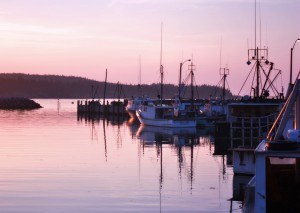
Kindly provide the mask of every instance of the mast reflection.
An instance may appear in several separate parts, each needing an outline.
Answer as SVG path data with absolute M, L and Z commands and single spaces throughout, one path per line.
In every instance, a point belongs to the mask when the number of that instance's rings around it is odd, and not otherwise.
M 187 169 L 187 175 L 189 180 L 191 184 L 190 190 L 194 189 L 192 186 L 194 179 L 194 149 L 200 146 L 200 137 L 201 133 L 197 132 L 197 128 L 173 128 L 159 127 L 145 126 L 141 125 L 136 133 L 136 137 L 140 139 L 141 145 L 143 148 L 143 150 L 148 147 L 152 147 L 155 146 L 157 151 L 157 155 L 160 161 L 160 177 L 159 175 L 160 191 L 163 187 L 163 182 L 164 178 L 163 173 L 163 147 L 167 146 L 171 146 L 172 149 L 176 149 L 176 153 L 178 158 L 179 176 L 180 178 L 182 175 L 182 169 L 185 168 Z M 190 147 L 190 161 L 185 160 L 186 158 L 184 157 L 185 153 L 185 147 Z M 184 165 L 186 164 L 191 164 L 188 166 Z

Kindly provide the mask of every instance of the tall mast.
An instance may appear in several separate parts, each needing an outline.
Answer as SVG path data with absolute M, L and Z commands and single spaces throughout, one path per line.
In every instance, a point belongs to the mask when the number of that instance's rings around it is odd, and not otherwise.
M 254 7 L 255 5 L 254 11 L 255 23 L 255 27 L 254 25 L 255 29 L 255 43 L 254 48 L 258 47 L 257 46 L 256 35 L 257 34 L 256 31 L 256 22 L 257 24 L 256 17 L 256 0 L 253 1 L 255 1 L 254 4 L 255 2 Z
M 260 72 L 261 66 L 261 62 L 264 62 L 265 64 L 269 64 L 268 57 L 268 49 L 266 48 L 259 48 L 257 44 L 257 32 L 256 28 L 257 20 L 257 15 L 256 11 L 257 7 L 256 4 L 256 0 L 254 0 L 255 9 L 254 13 L 255 17 L 255 45 L 253 49 L 248 49 L 248 60 L 247 64 L 250 65 L 251 63 L 251 61 L 255 61 L 255 69 L 256 81 L 256 85 L 254 89 L 254 98 L 258 100 L 260 97 L 260 87 L 261 81 L 260 83 L 261 76 Z M 267 78 L 266 81 L 268 80 Z
M 255 93 L 256 91 L 256 98 L 259 98 L 260 94 L 260 62 L 258 58 L 258 52 L 259 50 L 257 46 L 256 51 L 256 81 L 257 83 Z
M 105 105 L 106 92 L 107 78 L 107 68 L 106 70 L 105 79 L 104 90 L 104 94 L 103 98 L 104 96 L 103 101 L 103 105 Z
M 221 80 L 222 80 L 222 99 L 223 103 L 225 101 L 226 85 L 226 79 L 229 74 L 229 70 L 226 65 L 226 68 L 220 68 L 219 73 L 222 77 L 223 76 Z
M 191 80 L 191 107 L 193 111 L 194 109 L 194 76 L 195 64 L 194 66 L 193 62 L 192 60 L 191 65 L 189 65 L 190 74 Z
M 142 91 L 141 86 L 141 56 L 139 56 L 139 66 L 138 81 L 138 94 L 139 96 L 143 95 L 140 93 L 142 93 L 141 89 Z
M 162 102 L 163 99 L 163 73 L 162 58 L 162 31 L 163 25 L 161 22 L 161 41 L 160 56 L 160 67 L 161 83 L 161 91 L 160 98 Z

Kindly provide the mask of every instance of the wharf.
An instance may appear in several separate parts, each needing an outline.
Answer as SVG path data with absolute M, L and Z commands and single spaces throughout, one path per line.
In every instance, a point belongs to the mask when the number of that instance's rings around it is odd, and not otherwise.
M 78 114 L 97 115 L 101 115 L 106 116 L 110 115 L 124 117 L 128 117 L 128 114 L 125 109 L 126 104 L 120 101 L 113 101 L 110 103 L 109 104 L 108 100 L 106 104 L 102 104 L 101 105 L 100 100 L 88 100 L 82 101 L 78 100 L 77 103 L 77 112 Z

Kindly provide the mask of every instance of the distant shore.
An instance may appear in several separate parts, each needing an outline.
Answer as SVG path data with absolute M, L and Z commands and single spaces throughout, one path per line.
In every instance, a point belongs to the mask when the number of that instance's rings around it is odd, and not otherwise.
M 130 84 L 123 84 L 107 82 L 97 81 L 80 77 L 51 75 L 33 75 L 21 73 L 0 73 L 0 97 L 21 97 L 33 99 L 92 99 L 107 98 L 111 99 L 136 97 L 144 95 L 151 98 L 156 98 L 160 91 L 161 85 L 158 83 L 149 85 L 147 84 L 136 85 Z M 194 85 L 194 98 L 199 99 L 208 99 L 212 97 L 220 97 L 223 91 L 220 87 L 207 85 Z M 178 92 L 178 85 L 170 84 L 164 84 L 163 94 L 163 98 L 174 98 Z M 186 84 L 182 97 L 187 98 L 191 97 L 191 87 Z M 231 98 L 234 96 L 226 89 L 226 98 Z

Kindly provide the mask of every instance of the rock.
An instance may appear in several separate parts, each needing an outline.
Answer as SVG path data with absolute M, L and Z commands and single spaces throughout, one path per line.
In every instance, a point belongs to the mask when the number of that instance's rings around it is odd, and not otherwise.
M 24 110 L 31 109 L 35 109 L 42 108 L 42 106 L 34 101 L 30 99 L 24 98 L 0 98 L 0 109 L 12 110 L 19 109 Z

